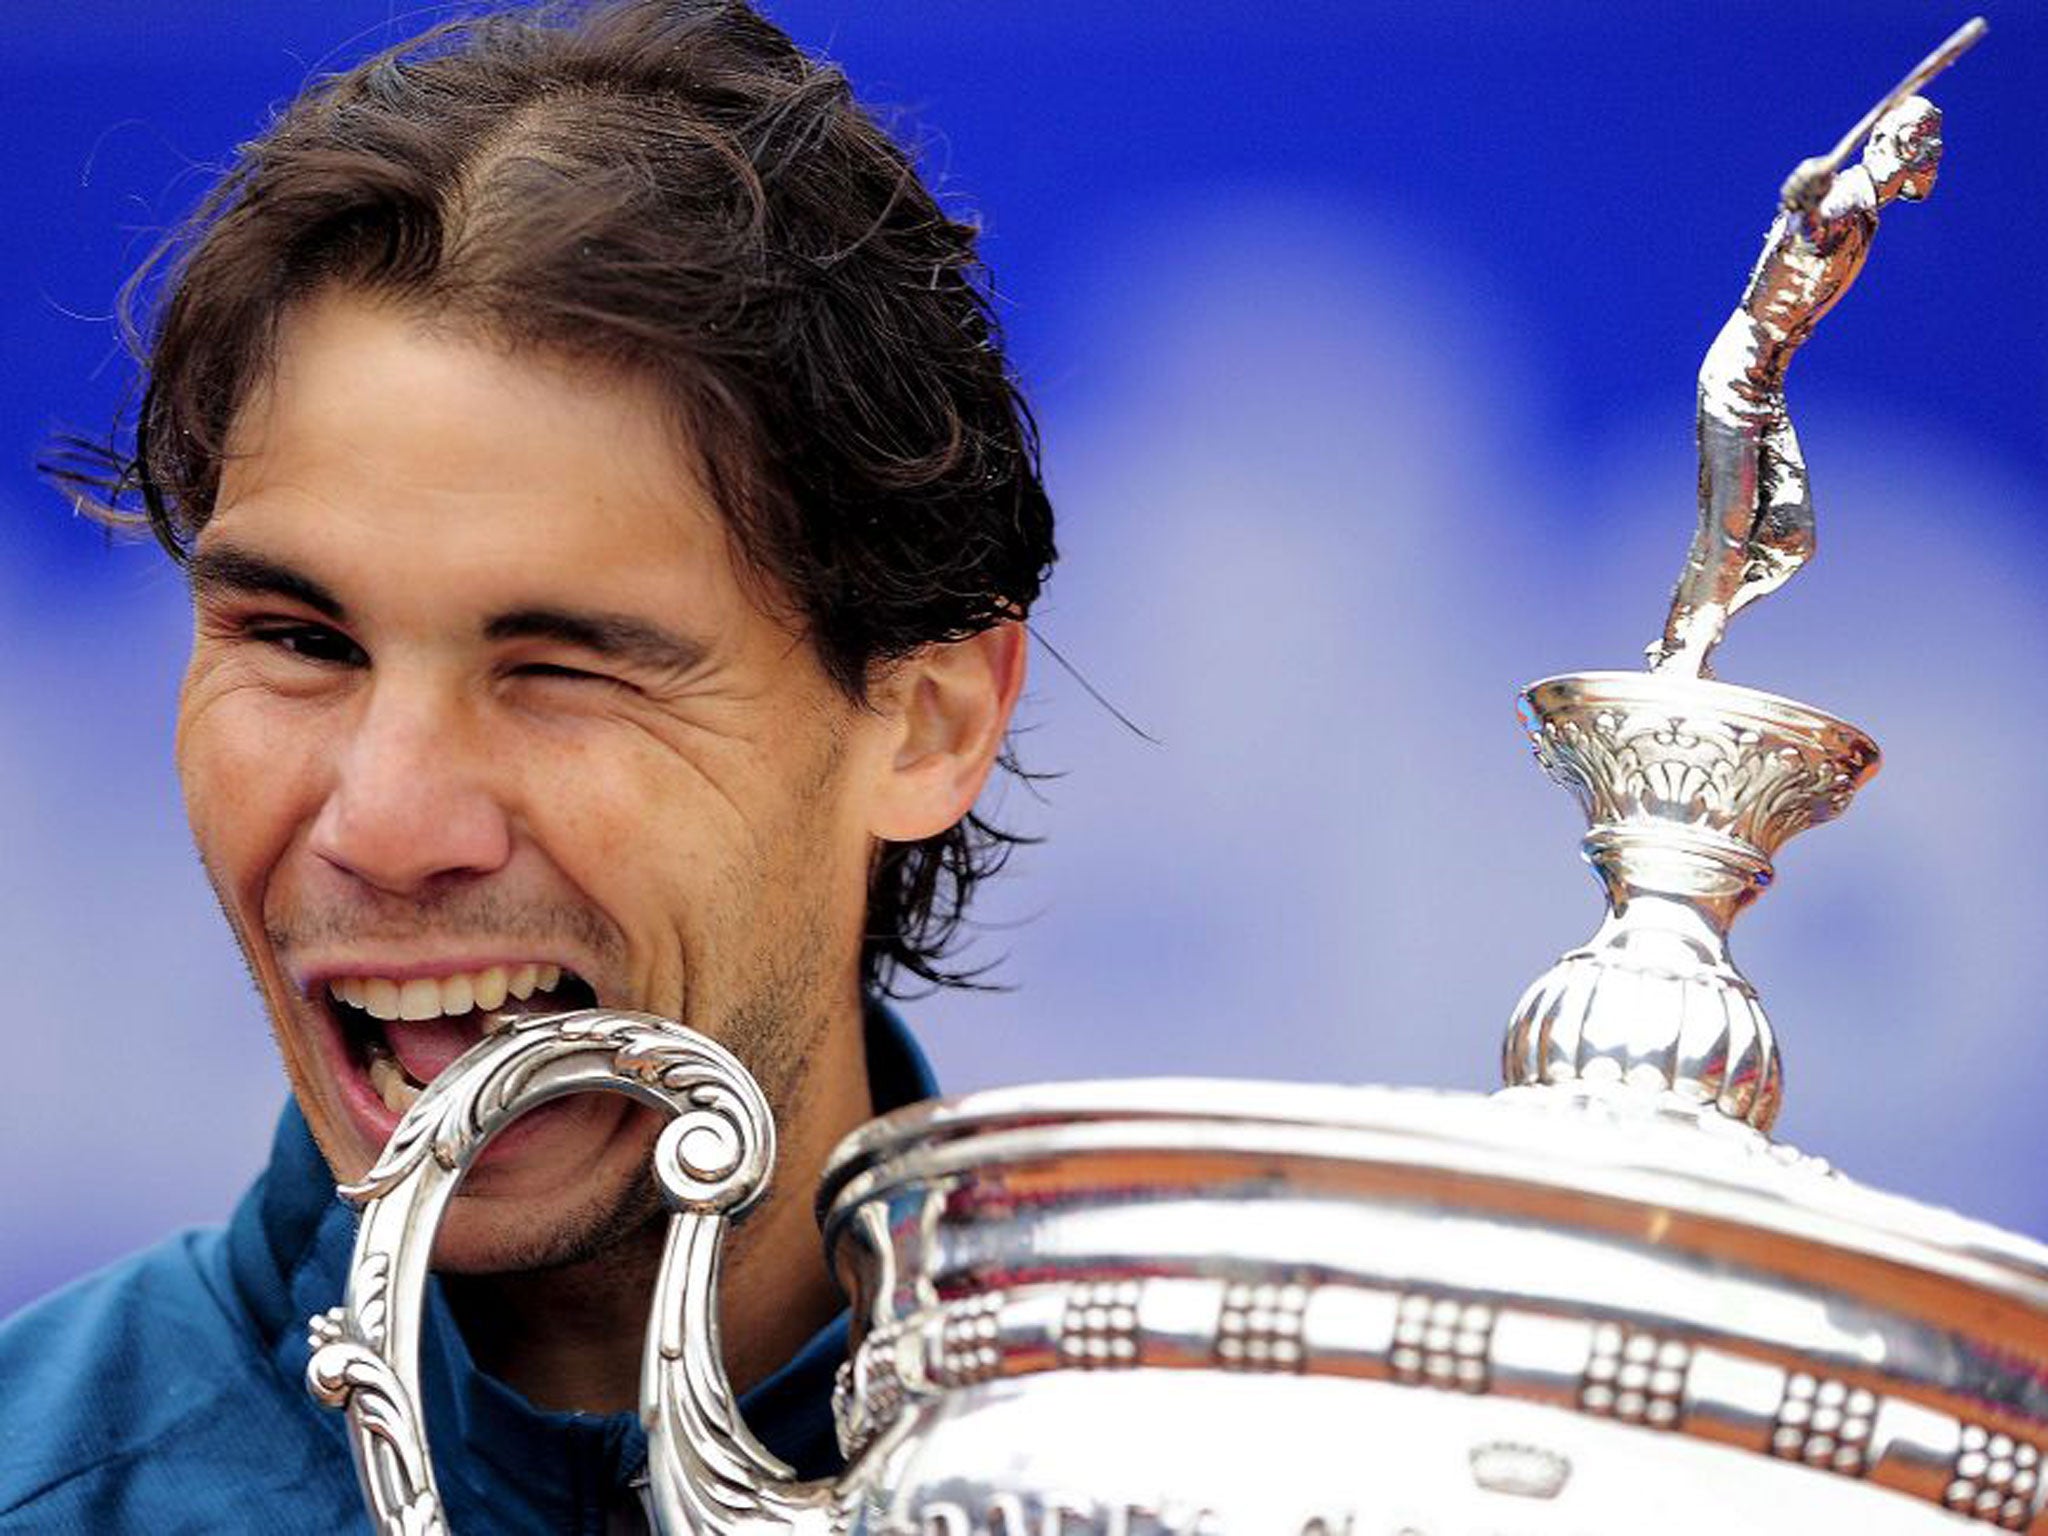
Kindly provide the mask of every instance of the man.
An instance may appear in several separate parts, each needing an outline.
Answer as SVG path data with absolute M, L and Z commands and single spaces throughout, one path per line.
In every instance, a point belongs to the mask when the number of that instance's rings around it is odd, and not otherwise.
M 180 706 L 176 759 L 199 852 L 268 1010 L 294 1091 L 268 1169 L 223 1232 L 191 1233 L 33 1308 L 0 1331 L 0 1530 L 349 1529 L 361 1516 L 340 1420 L 305 1397 L 306 1317 L 340 1298 L 352 1223 L 333 1186 L 365 1172 L 405 1106 L 501 1012 L 597 1004 L 675 1017 L 733 1047 L 762 1081 L 781 1130 L 776 1184 L 729 1254 L 723 1308 L 728 1367 L 757 1434 L 806 1474 L 833 1464 L 827 1395 L 845 1334 L 808 1205 L 831 1144 L 873 1113 L 931 1091 L 915 1049 L 876 998 L 901 977 L 948 982 L 947 939 L 1006 840 L 971 809 L 1000 751 L 1025 668 L 1022 622 L 1054 555 L 1029 421 L 995 346 L 971 245 L 843 85 L 738 3 L 639 0 L 557 19 L 518 15 L 446 26 L 310 90 L 249 148 L 170 253 L 131 450 L 63 473 L 112 508 L 129 495 L 191 577 L 196 633 Z M 494 1144 L 441 1225 L 427 1355 L 427 1411 L 455 1529 L 631 1529 L 646 1445 L 630 1412 L 662 1218 L 645 1166 L 657 1123 L 622 1097 L 602 1094 L 539 1110 Z

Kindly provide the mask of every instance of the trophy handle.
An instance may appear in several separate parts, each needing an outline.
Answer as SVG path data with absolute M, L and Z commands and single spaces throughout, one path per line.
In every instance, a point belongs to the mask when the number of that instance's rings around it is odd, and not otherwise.
M 361 1182 L 341 1190 L 362 1212 L 344 1302 L 312 1319 L 308 1388 L 322 1402 L 345 1409 L 358 1474 L 374 1526 L 384 1536 L 448 1536 L 421 1413 L 419 1346 L 424 1290 L 435 1230 L 460 1181 L 491 1136 L 520 1114 L 554 1098 L 599 1089 L 622 1092 L 674 1116 L 657 1141 L 653 1167 L 672 1210 L 642 1370 L 642 1417 L 649 1435 L 649 1481 L 656 1529 L 663 1533 L 822 1532 L 830 1526 L 831 1484 L 801 1482 L 745 1428 L 723 1366 L 716 1303 L 723 1233 L 764 1192 L 775 1153 L 773 1119 L 756 1083 L 731 1053 L 693 1031 L 651 1015 L 605 1009 L 519 1019 L 471 1049 L 431 1084 L 401 1120 L 381 1158 Z

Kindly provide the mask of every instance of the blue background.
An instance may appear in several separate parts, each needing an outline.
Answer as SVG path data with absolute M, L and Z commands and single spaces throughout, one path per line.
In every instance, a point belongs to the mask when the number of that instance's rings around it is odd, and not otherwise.
M 1599 904 L 1575 861 L 1576 813 L 1526 760 L 1510 708 L 1519 684 L 1554 671 L 1633 665 L 1655 628 L 1692 523 L 1692 373 L 1739 290 L 1785 172 L 1832 140 L 1965 13 L 1922 3 L 1400 5 L 781 0 L 771 14 L 898 116 L 954 205 L 981 217 L 1015 362 L 1038 406 L 1066 555 L 1038 629 L 1159 744 L 1126 732 L 1040 649 L 1023 719 L 1026 760 L 1064 776 L 999 808 L 1047 838 L 990 899 L 981 950 L 1014 991 L 913 1005 L 948 1087 L 1107 1074 L 1202 1073 L 1489 1087 L 1500 1028 L 1523 984 L 1595 925 Z M 1736 947 L 1781 1028 L 1790 1076 L 1783 1134 L 1866 1180 L 2048 1237 L 2041 1093 L 2048 1080 L 2048 798 L 2041 795 L 2048 485 L 2047 13 L 2016 3 L 1991 8 L 1992 36 L 1939 86 L 1949 152 L 1934 200 L 1888 214 L 1869 272 L 1794 369 L 1790 390 L 1821 513 L 1820 561 L 1736 627 L 1721 674 L 1831 708 L 1874 732 L 1889 764 L 1844 824 L 1797 843 Z M 312 5 L 18 0 L 8 10 L 0 270 L 0 614 L 10 653 L 0 676 L 0 960 L 10 981 L 0 1183 L 0 1310 L 182 1222 L 217 1218 L 259 1163 L 282 1086 L 262 1020 L 188 850 L 168 756 L 185 617 L 174 571 L 73 521 L 28 467 L 51 428 L 104 426 L 130 378 L 107 316 L 118 282 L 225 159 L 303 80 L 440 15 L 348 0 Z

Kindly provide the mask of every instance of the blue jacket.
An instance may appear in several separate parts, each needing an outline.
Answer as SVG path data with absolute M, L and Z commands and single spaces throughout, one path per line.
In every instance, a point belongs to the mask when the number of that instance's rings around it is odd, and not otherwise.
M 294 1104 L 277 1129 L 270 1164 L 224 1227 L 187 1232 L 56 1293 L 0 1326 L 0 1531 L 106 1536 L 239 1531 L 327 1536 L 368 1526 L 340 1414 L 314 1403 L 304 1385 L 307 1319 L 341 1299 L 356 1225 Z M 608 1510 L 632 1506 L 631 1482 L 645 1469 L 646 1438 L 634 1415 L 546 1414 L 475 1366 L 436 1285 L 430 1283 L 422 1362 L 427 1422 L 450 1526 L 457 1533 L 604 1533 Z M 839 1467 L 829 1405 L 833 1374 L 847 1351 L 847 1320 L 843 1314 L 741 1402 L 755 1435 L 805 1477 L 827 1475 Z M 928 1097 L 935 1089 L 921 1053 L 891 1013 L 873 1008 L 868 1023 L 868 1061 L 878 1110 Z

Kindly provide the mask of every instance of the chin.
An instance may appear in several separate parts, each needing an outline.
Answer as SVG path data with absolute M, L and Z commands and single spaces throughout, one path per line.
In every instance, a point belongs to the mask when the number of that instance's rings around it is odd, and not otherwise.
M 569 1267 L 635 1251 L 661 1234 L 666 1210 L 652 1177 L 643 1166 L 627 1176 L 614 1178 L 597 1187 L 579 1179 L 543 1192 L 484 1187 L 471 1192 L 467 1178 L 437 1227 L 432 1267 L 444 1273 L 478 1276 Z

